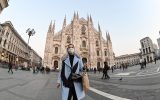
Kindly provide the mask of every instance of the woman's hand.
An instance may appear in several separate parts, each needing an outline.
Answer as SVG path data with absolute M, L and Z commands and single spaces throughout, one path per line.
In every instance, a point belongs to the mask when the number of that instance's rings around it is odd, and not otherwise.
M 57 83 L 57 88 L 61 87 L 60 86 L 60 83 Z

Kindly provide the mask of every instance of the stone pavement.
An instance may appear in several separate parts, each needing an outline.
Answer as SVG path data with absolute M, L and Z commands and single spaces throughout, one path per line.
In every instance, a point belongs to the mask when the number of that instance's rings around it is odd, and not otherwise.
M 140 66 L 136 66 L 129 68 L 128 69 L 124 71 L 120 70 L 117 70 L 113 73 L 109 72 L 109 74 L 111 77 L 111 79 L 109 80 L 103 80 L 101 79 L 102 75 L 102 73 L 100 74 L 98 73 L 94 75 L 93 73 L 89 73 L 91 85 L 93 87 L 104 92 L 112 94 L 118 96 L 123 97 L 134 100 L 160 100 L 160 77 L 159 68 L 160 63 L 158 60 L 158 62 L 156 65 L 152 63 L 153 64 L 148 64 L 146 69 L 144 70 L 139 70 Z M 129 72 L 134 72 L 134 74 L 127 74 L 129 75 L 122 74 L 124 73 L 131 73 Z M 136 74 L 143 73 L 143 75 L 138 75 Z M 122 80 L 118 80 L 120 79 L 121 76 L 122 78 Z M 121 75 L 118 74 L 121 73 Z M 97 85 L 98 84 L 100 85 Z
M 32 74 L 32 72 L 24 71 L 20 70 L 16 71 L 14 71 L 14 74 L 8 74 L 7 70 L 9 69 L 4 69 L 0 68 L 0 100 L 61 100 L 60 91 L 60 89 L 57 89 L 56 86 L 57 73 L 43 74 Z M 86 95 L 85 100 L 95 100 L 87 95 Z

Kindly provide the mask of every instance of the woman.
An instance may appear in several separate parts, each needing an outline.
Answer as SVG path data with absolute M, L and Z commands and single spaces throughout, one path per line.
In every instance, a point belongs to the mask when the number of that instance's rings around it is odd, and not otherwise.
M 69 44 L 67 50 L 68 54 L 62 61 L 62 67 L 58 77 L 57 86 L 58 89 L 61 85 L 62 91 L 62 100 L 71 100 L 72 97 L 73 99 L 74 100 L 79 100 L 83 99 L 85 95 L 82 85 L 82 77 L 81 77 L 83 70 L 83 65 L 82 61 L 78 55 L 76 54 L 75 53 L 74 46 L 73 44 Z

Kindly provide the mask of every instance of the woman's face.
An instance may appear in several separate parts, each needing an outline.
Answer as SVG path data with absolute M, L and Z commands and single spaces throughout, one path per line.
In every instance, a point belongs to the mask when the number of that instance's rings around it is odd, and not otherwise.
M 68 54 L 73 55 L 75 51 L 74 46 L 75 45 L 69 45 L 67 50 Z

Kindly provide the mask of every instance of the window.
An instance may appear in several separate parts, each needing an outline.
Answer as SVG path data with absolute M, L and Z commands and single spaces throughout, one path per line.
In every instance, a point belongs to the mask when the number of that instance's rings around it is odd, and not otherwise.
M 103 52 L 105 53 L 105 56 L 107 56 L 107 51 Z
M 144 46 L 143 42 L 141 42 L 142 48 L 144 48 Z
M 96 42 L 96 46 L 99 46 L 99 44 L 97 40 Z
M 145 54 L 145 49 L 143 49 L 143 53 Z
M 71 39 L 69 35 L 67 38 L 67 43 L 71 43 Z
M 97 50 L 97 56 L 99 56 L 99 50 Z
M 86 42 L 84 41 L 82 41 L 82 47 L 86 47 Z
M 148 53 L 148 49 L 146 47 L 146 53 Z
M 81 29 L 83 35 L 84 33 L 85 35 L 86 28 L 84 24 Z
M 3 46 L 5 47 L 6 45 L 6 41 L 5 39 Z
M 55 47 L 55 54 L 59 53 L 58 52 L 58 47 Z
M 151 53 L 151 50 L 149 46 L 148 50 L 149 48 L 149 53 Z
M 8 37 L 9 33 L 7 31 L 6 36 L 7 37 Z

